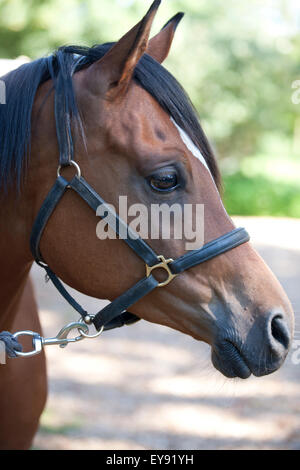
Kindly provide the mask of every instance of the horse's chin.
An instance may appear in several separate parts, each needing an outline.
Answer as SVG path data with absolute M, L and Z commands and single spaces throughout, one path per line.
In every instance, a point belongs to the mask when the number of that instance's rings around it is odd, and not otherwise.
M 281 366 L 285 359 L 286 355 L 280 354 L 276 355 L 274 350 L 270 360 L 258 360 L 249 348 L 239 346 L 232 341 L 228 339 L 219 342 L 212 347 L 211 359 L 214 366 L 221 373 L 228 378 L 237 378 L 245 379 L 249 378 L 251 374 L 257 377 L 268 375 L 278 370 Z
M 244 358 L 233 344 L 227 343 L 230 345 L 226 347 L 226 353 L 224 350 L 220 351 L 213 349 L 211 358 L 213 363 L 214 367 L 226 377 L 229 378 L 237 378 L 245 379 L 249 378 L 252 373 L 251 369 L 247 364 Z

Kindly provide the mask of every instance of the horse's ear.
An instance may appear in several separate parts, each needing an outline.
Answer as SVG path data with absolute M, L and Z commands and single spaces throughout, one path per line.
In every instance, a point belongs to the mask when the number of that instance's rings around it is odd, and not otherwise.
M 148 44 L 147 53 L 160 63 L 161 63 L 165 60 L 169 53 L 173 40 L 176 29 L 184 14 L 180 12 L 170 19 L 158 34 L 151 39 Z
M 153 20 L 160 4 L 162 0 L 155 0 L 142 20 L 119 40 L 104 56 L 103 58 L 93 64 L 89 69 L 89 76 L 91 83 L 94 92 L 104 94 L 108 99 L 112 99 L 125 93 L 134 71 L 135 67 L 142 56 L 146 52 L 148 43 L 149 36 Z

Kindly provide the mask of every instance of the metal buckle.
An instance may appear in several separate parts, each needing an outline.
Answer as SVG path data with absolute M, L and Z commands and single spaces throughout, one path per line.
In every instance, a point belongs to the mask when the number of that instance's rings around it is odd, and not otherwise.
M 146 264 L 146 276 L 149 277 L 152 271 L 159 268 L 163 269 L 167 272 L 168 276 L 166 280 L 159 283 L 157 287 L 163 287 L 169 284 L 177 275 L 172 273 L 168 265 L 172 262 L 175 261 L 171 258 L 166 260 L 163 255 L 158 255 L 157 257 L 160 261 L 160 263 L 150 266 Z

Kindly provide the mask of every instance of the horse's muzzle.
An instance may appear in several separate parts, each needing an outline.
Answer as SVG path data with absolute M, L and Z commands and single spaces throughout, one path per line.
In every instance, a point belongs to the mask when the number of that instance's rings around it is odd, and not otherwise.
M 238 331 L 234 331 L 234 337 L 229 336 L 222 338 L 218 338 L 212 348 L 212 362 L 215 368 L 228 378 L 232 378 L 237 377 L 245 379 L 252 374 L 258 377 L 270 374 L 279 369 L 283 363 L 286 357 L 290 347 L 292 336 L 290 329 L 282 313 L 272 313 L 267 316 L 263 325 L 260 324 L 260 328 L 253 328 L 254 332 L 249 331 L 244 340 L 239 339 Z

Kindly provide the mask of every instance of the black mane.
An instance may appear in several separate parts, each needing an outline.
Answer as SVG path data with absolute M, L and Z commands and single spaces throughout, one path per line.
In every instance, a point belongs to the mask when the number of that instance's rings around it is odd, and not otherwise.
M 59 48 L 52 56 L 38 59 L 24 65 L 2 77 L 5 82 L 6 90 L 6 105 L 0 105 L 0 187 L 5 189 L 15 182 L 20 186 L 30 151 L 31 121 L 31 116 L 34 100 L 38 87 L 48 79 L 52 79 L 54 84 L 55 92 L 63 96 L 62 105 L 64 109 L 66 119 L 72 119 L 82 128 L 78 112 L 72 84 L 72 74 L 100 59 L 109 50 L 113 43 L 109 43 L 88 48 L 73 46 Z M 198 120 L 196 112 L 182 87 L 172 75 L 149 55 L 145 53 L 135 69 L 134 80 L 155 98 L 161 106 L 187 134 L 200 149 L 218 187 L 220 186 L 220 176 L 213 153 Z

